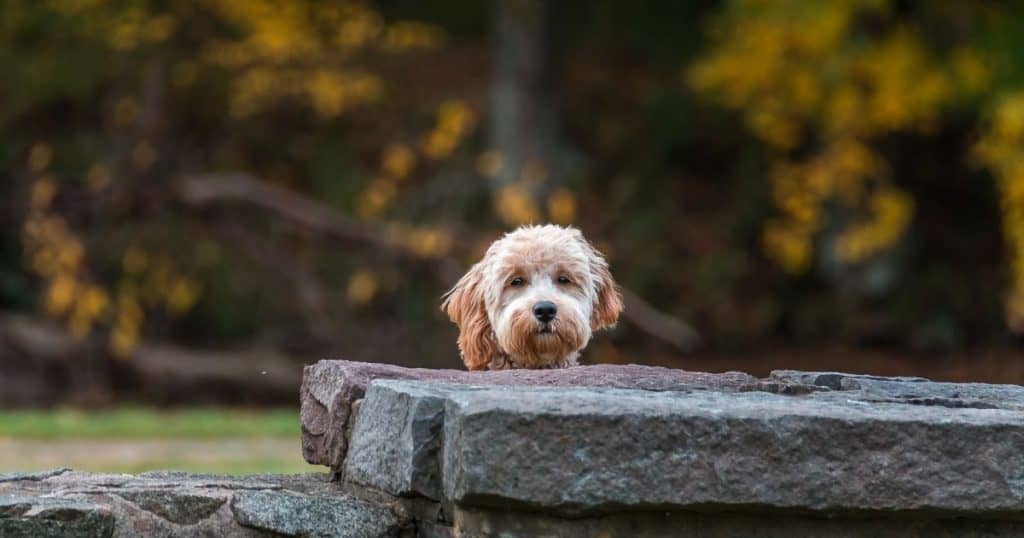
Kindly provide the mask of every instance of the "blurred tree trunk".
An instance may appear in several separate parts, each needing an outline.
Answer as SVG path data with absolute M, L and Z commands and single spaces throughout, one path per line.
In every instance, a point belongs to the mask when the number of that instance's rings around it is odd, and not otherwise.
M 515 185 L 518 192 L 528 195 L 541 221 L 545 221 L 544 208 L 548 195 L 583 161 L 561 136 L 557 85 L 560 51 L 558 44 L 558 3 L 551 0 L 495 0 L 494 9 L 495 38 L 494 43 L 495 70 L 493 79 L 491 117 L 491 148 L 500 156 L 501 166 L 491 178 L 491 190 L 498 195 L 502 189 Z M 686 323 L 660 312 L 631 290 L 623 289 L 626 308 L 624 316 L 645 332 L 671 344 L 684 351 L 690 351 L 700 342 L 697 332 Z
M 501 156 L 502 167 L 491 179 L 494 191 L 518 182 L 536 199 L 543 197 L 563 171 L 559 165 L 563 148 L 559 131 L 556 92 L 557 66 L 555 40 L 555 3 L 543 0 L 496 0 L 494 12 L 495 21 L 495 69 L 492 94 L 491 135 L 492 148 Z

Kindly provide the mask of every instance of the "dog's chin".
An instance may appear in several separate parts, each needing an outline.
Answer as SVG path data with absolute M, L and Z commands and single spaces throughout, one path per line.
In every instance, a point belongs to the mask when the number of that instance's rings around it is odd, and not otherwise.
M 533 350 L 538 353 L 545 354 L 557 353 L 564 350 L 564 348 L 570 343 L 566 342 L 562 333 L 558 332 L 549 324 L 538 327 L 532 335 Z
M 568 318 L 562 318 L 550 323 L 537 323 L 532 317 L 522 316 L 512 322 L 506 334 L 498 334 L 501 347 L 518 363 L 527 368 L 547 368 L 559 365 L 568 358 L 573 357 L 584 347 L 587 337 L 584 326 Z

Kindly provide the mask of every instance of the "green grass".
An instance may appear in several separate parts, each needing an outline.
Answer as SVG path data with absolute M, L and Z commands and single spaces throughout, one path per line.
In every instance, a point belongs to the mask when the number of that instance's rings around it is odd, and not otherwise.
M 182 438 L 207 439 L 250 437 L 289 437 L 298 440 L 300 434 L 298 409 L 244 410 L 213 408 L 193 408 L 177 410 L 158 410 L 143 408 L 121 408 L 101 411 L 83 411 L 66 409 L 50 411 L 12 411 L 0 412 L 0 438 L 23 439 L 178 439 Z
M 65 409 L 45 411 L 0 411 L 0 472 L 37 470 L 64 466 L 86 471 L 135 473 L 152 470 L 172 470 L 224 474 L 324 472 L 325 468 L 312 466 L 304 462 L 301 454 L 298 410 L 293 408 L 262 410 L 214 408 L 193 408 L 165 410 L 135 407 L 93 411 Z
M 314 473 L 324 473 L 329 471 L 326 467 L 309 465 L 299 457 L 295 459 L 283 458 L 267 458 L 228 460 L 221 462 L 195 462 L 186 458 L 161 460 L 157 459 L 118 464 L 101 464 L 85 462 L 67 466 L 76 470 L 94 472 L 138 474 L 147 471 L 170 470 L 226 475 L 279 474 Z M 19 469 L 27 471 L 32 471 L 41 469 Z

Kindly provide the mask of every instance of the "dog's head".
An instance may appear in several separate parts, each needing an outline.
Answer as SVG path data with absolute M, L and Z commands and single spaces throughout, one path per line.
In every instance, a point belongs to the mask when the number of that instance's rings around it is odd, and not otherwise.
M 576 229 L 551 225 L 522 227 L 493 243 L 482 260 L 472 267 L 445 296 L 442 308 L 460 329 L 458 344 L 467 368 L 471 370 L 486 369 L 504 361 L 514 367 L 529 368 L 549 368 L 572 364 L 578 354 L 591 338 L 592 332 L 615 324 L 622 309 L 622 300 L 605 259 Z

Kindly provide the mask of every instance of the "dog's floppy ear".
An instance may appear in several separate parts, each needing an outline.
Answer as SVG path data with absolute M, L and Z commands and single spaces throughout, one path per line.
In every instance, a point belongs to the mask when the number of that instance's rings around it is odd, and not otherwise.
M 617 322 L 620 314 L 623 310 L 623 300 L 617 285 L 612 276 L 608 264 L 603 255 L 581 236 L 581 240 L 585 243 L 588 253 L 591 273 L 596 289 L 597 298 L 591 318 L 591 329 L 595 331 L 614 326 Z
M 485 307 L 483 278 L 484 264 L 481 262 L 473 266 L 455 285 L 445 296 L 441 308 L 459 328 L 458 346 L 467 369 L 472 370 L 485 370 L 493 358 L 499 354 L 499 348 Z

